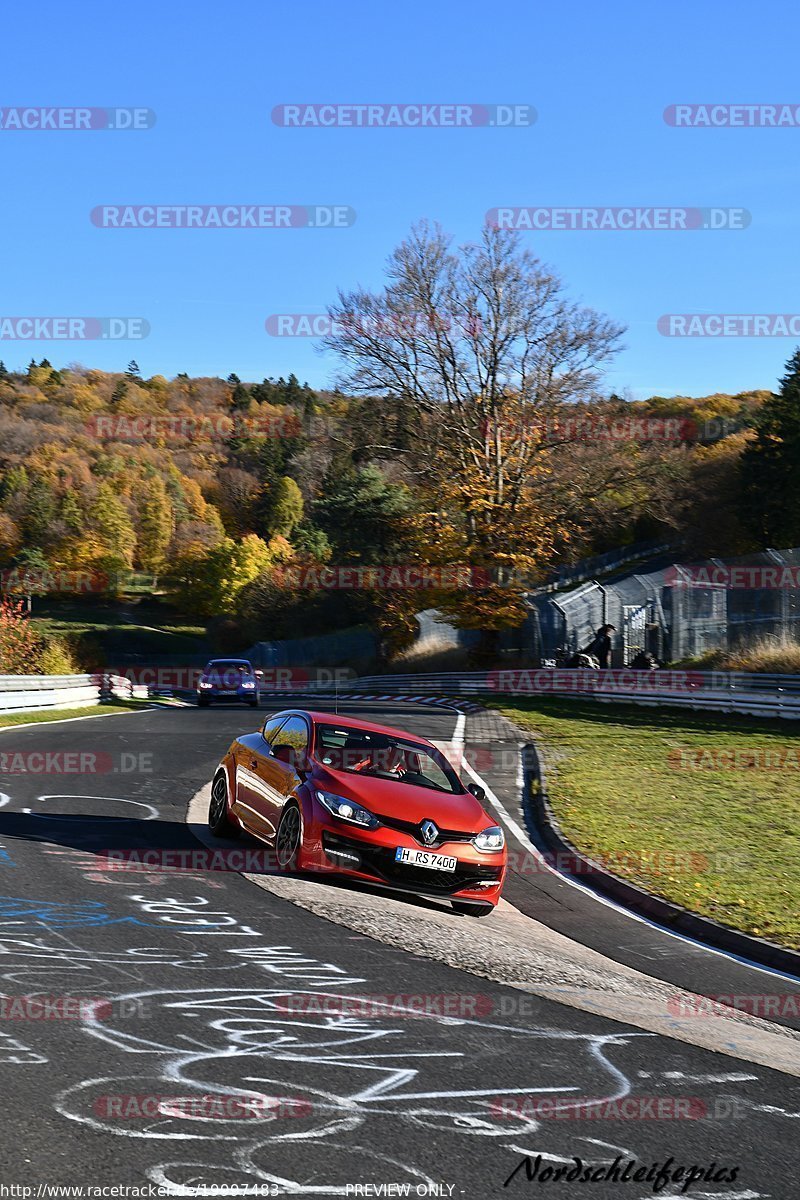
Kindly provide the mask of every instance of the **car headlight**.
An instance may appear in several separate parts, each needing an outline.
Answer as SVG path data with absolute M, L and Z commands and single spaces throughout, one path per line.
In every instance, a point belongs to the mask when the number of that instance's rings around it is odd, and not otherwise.
M 322 804 L 331 814 L 340 819 L 365 828 L 374 829 L 378 827 L 380 823 L 374 815 L 360 805 L 343 797 L 317 789 L 316 796 Z
M 212 689 L 212 683 L 204 680 L 200 680 L 198 685 L 200 689 Z
M 498 826 L 492 826 L 483 830 L 472 839 L 472 843 L 479 851 L 498 852 L 503 850 L 505 844 L 505 840 L 503 830 Z
M 240 686 L 244 689 L 251 689 L 251 690 L 255 688 L 255 683 L 251 681 L 243 681 Z

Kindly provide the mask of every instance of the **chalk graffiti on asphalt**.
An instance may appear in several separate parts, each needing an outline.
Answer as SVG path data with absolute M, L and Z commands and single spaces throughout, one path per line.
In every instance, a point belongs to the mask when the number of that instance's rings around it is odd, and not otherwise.
M 147 926 L 151 924 L 131 916 L 115 917 L 110 914 L 105 904 L 99 901 L 88 901 L 65 902 L 32 899 L 24 897 L 0 896 L 0 929 L 34 929 L 43 926 L 55 928 L 73 928 L 104 927 L 114 925 L 126 925 Z
M 48 1059 L 11 1035 L 0 1031 L 0 1065 L 18 1065 L 43 1064 L 47 1063 Z
M 131 894 L 128 898 L 134 901 L 146 915 L 153 916 L 171 927 L 175 932 L 204 935 L 241 936 L 259 936 L 258 932 L 249 926 L 240 924 L 237 918 L 221 911 L 208 909 L 209 900 L 199 896 L 187 900 L 173 897 L 160 897 L 156 899 L 137 894 Z
M 438 1131 L 503 1139 L 509 1148 L 528 1136 L 542 1137 L 542 1122 L 524 1112 L 515 1122 L 499 1118 L 491 1101 L 498 1093 L 574 1095 L 580 1101 L 619 1098 L 629 1093 L 631 1081 L 610 1059 L 609 1050 L 627 1045 L 635 1033 L 594 1035 L 431 1016 L 426 1029 L 391 1018 L 330 1015 L 318 1006 L 312 1016 L 286 1012 L 287 985 L 273 988 L 182 989 L 127 995 L 127 1003 L 145 998 L 155 1007 L 157 1036 L 141 1036 L 111 1022 L 86 1018 L 86 1034 L 110 1046 L 109 1056 L 116 1061 L 119 1051 L 148 1058 L 149 1069 L 137 1075 L 103 1073 L 65 1090 L 55 1100 L 60 1114 L 108 1134 L 157 1141 L 186 1141 L 235 1144 L 234 1160 L 223 1168 L 238 1171 L 251 1183 L 278 1183 L 295 1190 L 301 1185 L 274 1175 L 274 1147 L 281 1143 L 282 1165 L 293 1162 L 291 1147 L 348 1134 L 386 1117 Z M 110 1093 L 259 1098 L 257 1120 L 197 1119 L 175 1110 L 123 1122 L 97 1116 L 97 1100 Z M 464 1049 L 458 1026 L 479 1026 L 483 1037 L 520 1041 L 529 1049 L 525 1079 L 489 1081 L 485 1061 L 475 1061 Z M 341 968 L 312 959 L 286 947 L 261 947 L 259 965 L 294 985 L 292 994 L 310 998 L 345 994 L 298 986 L 297 973 L 313 974 L 330 987 Z M 186 1170 L 215 1170 L 214 1162 L 154 1165 L 149 1178 L 175 1183 Z M 573 1044 L 578 1054 L 565 1081 L 547 1049 L 558 1041 Z M 589 1146 L 591 1139 L 573 1137 L 592 1161 L 606 1161 L 608 1144 Z M 280 1102 L 288 1097 L 306 1105 L 301 1116 L 282 1122 Z M 428 1178 L 414 1164 L 391 1160 L 393 1166 L 418 1183 Z M 429 1078 L 430 1068 L 453 1064 L 444 1080 Z M 318 1183 L 323 1194 L 337 1194 L 338 1179 Z M 546 1131 L 550 1141 L 567 1135 L 551 1121 Z M 361 1178 L 364 1170 L 351 1161 L 349 1179 Z M 91 1061 L 103 1062 L 102 1051 L 96 1050 Z

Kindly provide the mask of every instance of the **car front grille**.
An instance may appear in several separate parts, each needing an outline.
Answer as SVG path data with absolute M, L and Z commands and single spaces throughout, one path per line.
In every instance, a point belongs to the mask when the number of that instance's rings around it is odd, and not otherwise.
M 435 843 L 429 844 L 423 841 L 420 831 L 420 824 L 374 813 L 377 819 L 386 827 L 409 835 L 415 838 L 421 846 L 432 849 L 441 845 L 445 842 L 459 842 L 464 843 L 469 842 L 477 835 L 472 832 L 444 829 L 439 830 L 439 837 Z
M 357 841 L 323 831 L 323 850 L 334 852 L 332 858 L 340 865 L 371 874 L 390 885 L 435 895 L 448 895 L 477 884 L 499 881 L 503 868 L 478 864 L 459 863 L 454 873 L 395 862 L 394 849 Z M 343 851 L 349 858 L 336 858 L 336 849 Z M 361 866 L 356 865 L 351 856 L 357 856 Z

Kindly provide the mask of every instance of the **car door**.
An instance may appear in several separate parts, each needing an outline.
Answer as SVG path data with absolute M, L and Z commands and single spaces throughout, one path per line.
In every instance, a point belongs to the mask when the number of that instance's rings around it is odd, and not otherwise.
M 310 741 L 310 728 L 307 719 L 298 714 L 290 715 L 271 739 L 271 753 L 259 761 L 258 769 L 262 784 L 266 803 L 269 807 L 267 822 L 277 829 L 284 804 L 300 784 L 304 776 Z
M 235 813 L 252 833 L 259 837 L 271 840 L 275 832 L 274 818 L 275 806 L 270 789 L 271 772 L 268 765 L 271 756 L 274 739 L 288 720 L 286 712 L 268 718 L 259 734 L 248 735 L 240 741 L 236 756 L 236 794 L 233 807 Z

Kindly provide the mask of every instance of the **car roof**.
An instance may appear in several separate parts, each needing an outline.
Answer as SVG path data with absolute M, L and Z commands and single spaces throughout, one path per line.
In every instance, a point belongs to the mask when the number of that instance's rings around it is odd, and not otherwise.
M 334 713 L 297 709 L 286 709 L 285 713 L 303 715 L 311 719 L 314 723 L 329 724 L 345 729 L 362 729 L 369 732 L 380 733 L 412 740 L 433 748 L 433 744 L 427 739 L 420 735 L 414 734 L 396 727 L 388 726 L 367 721 L 360 718 L 338 715 Z M 280 714 L 270 714 L 269 719 Z
M 209 666 L 221 662 L 227 662 L 251 666 L 250 660 L 229 656 L 222 656 L 220 657 L 208 660 L 206 665 Z

